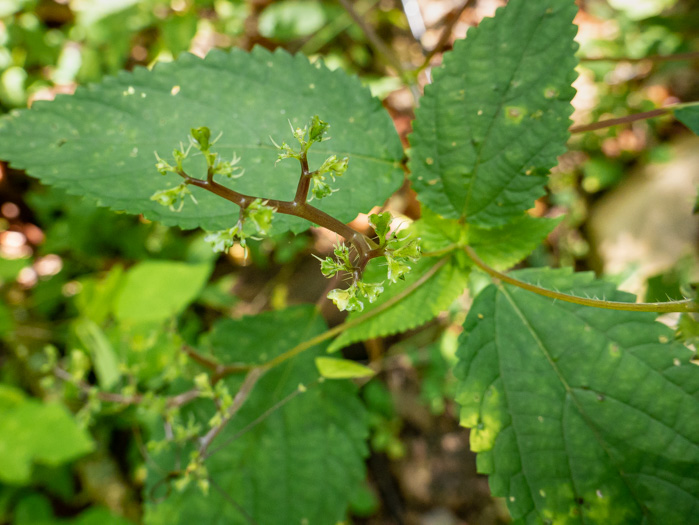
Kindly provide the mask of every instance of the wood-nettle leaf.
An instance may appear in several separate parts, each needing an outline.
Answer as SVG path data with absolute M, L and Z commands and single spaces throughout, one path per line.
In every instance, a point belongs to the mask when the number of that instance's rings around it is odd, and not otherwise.
M 493 17 L 483 20 L 479 26 L 470 29 L 465 39 L 456 43 L 453 52 L 444 55 L 443 65 L 435 70 L 433 83 L 427 86 L 416 115 L 411 142 L 410 160 L 411 180 L 420 201 L 427 207 L 448 218 L 464 218 L 470 223 L 488 227 L 501 225 L 518 216 L 543 194 L 548 171 L 556 164 L 558 155 L 564 153 L 572 109 L 570 102 L 575 92 L 571 85 L 575 77 L 576 28 L 572 23 L 576 10 L 573 0 L 512 0 Z
M 44 403 L 26 396 L 22 391 L 6 385 L 0 385 L 0 481 L 5 484 L 16 485 L 25 485 L 31 482 L 32 467 L 36 463 L 54 467 L 73 460 L 94 450 L 94 444 L 89 434 L 79 426 L 65 406 L 56 402 Z
M 193 523 L 250 524 L 235 504 L 259 525 L 277 525 L 283 523 L 334 524 L 344 520 L 349 500 L 366 475 L 363 460 L 367 452 L 365 441 L 368 434 L 366 414 L 353 383 L 345 380 L 320 381 L 314 358 L 325 354 L 322 344 L 272 369 L 262 377 L 241 409 L 213 443 L 212 449 L 225 445 L 206 460 L 205 465 L 212 480 L 226 495 L 212 489 L 206 498 L 194 485 L 181 492 L 174 491 L 163 503 L 148 505 L 145 524 L 189 525 Z M 238 320 L 224 320 L 216 325 L 210 337 L 213 356 L 223 362 L 262 363 L 325 330 L 325 324 L 312 306 L 305 306 L 267 313 Z M 197 420 L 205 425 L 212 413 L 208 406 L 200 404 L 191 411 Z M 240 385 L 240 378 L 227 378 L 226 383 L 234 394 Z M 266 414 L 278 403 L 295 394 L 289 401 Z M 161 473 L 154 469 L 152 479 L 157 480 Z M 168 460 L 174 462 L 176 457 L 172 454 Z
M 699 368 L 690 361 L 694 352 L 673 341 L 673 331 L 655 320 L 655 314 L 604 310 L 553 300 L 504 284 L 490 286 L 477 297 L 464 324 L 465 335 L 460 344 L 456 374 L 460 382 L 457 400 L 462 406 L 461 423 L 471 428 L 471 448 L 478 453 L 478 471 L 488 474 L 493 495 L 505 497 L 515 523 L 630 524 L 684 525 L 699 511 Z M 617 292 L 611 284 L 595 280 L 591 274 L 573 274 L 569 271 L 540 269 L 513 272 L 518 278 L 551 289 L 615 300 L 633 300 L 628 294 Z
M 66 188 L 69 192 L 96 198 L 100 204 L 185 228 L 202 227 L 211 231 L 232 227 L 238 219 L 238 206 L 198 188 L 191 188 L 199 206 L 188 199 L 180 213 L 149 200 L 156 191 L 179 185 L 183 180 L 175 174 L 158 175 L 154 151 L 170 163 L 173 149 L 186 140 L 191 127 L 209 126 L 213 137 L 223 133 L 213 150 L 229 161 L 237 153 L 246 175 L 234 181 L 219 181 L 244 194 L 292 201 L 300 172 L 299 163 L 289 159 L 274 166 L 278 151 L 270 140 L 293 142 L 288 123 L 302 127 L 316 114 L 331 124 L 330 140 L 313 146 L 308 157 L 312 168 L 332 154 L 351 157 L 348 172 L 333 184 L 341 193 L 313 203 L 345 222 L 387 199 L 404 181 L 399 162 L 403 154 L 399 138 L 387 113 L 358 79 L 280 50 L 274 53 L 256 47 L 251 53 L 213 51 L 204 59 L 184 54 L 176 62 L 159 64 L 151 71 L 140 68 L 105 79 L 101 83 L 78 88 L 73 96 L 59 96 L 52 102 L 36 102 L 30 110 L 16 111 L 0 121 L 0 158 L 48 183 Z M 286 216 L 276 217 L 277 231 L 292 226 L 296 232 L 308 228 L 308 222 Z M 202 156 L 186 161 L 185 168 L 192 176 L 205 177 L 205 168 Z

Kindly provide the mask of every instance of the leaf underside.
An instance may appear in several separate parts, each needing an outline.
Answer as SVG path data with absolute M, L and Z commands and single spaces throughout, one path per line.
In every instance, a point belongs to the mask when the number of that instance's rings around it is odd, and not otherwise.
M 692 351 L 672 341 L 673 331 L 654 320 L 654 314 L 603 310 L 554 301 L 509 285 L 490 286 L 476 298 L 464 325 L 466 334 L 460 346 L 456 374 L 460 381 L 457 400 L 462 406 L 461 423 L 471 428 L 471 446 L 478 454 L 478 470 L 488 474 L 493 495 L 505 497 L 515 523 L 626 524 L 631 523 L 684 524 L 699 512 L 699 368 L 690 362 Z M 629 300 L 628 294 L 617 292 L 611 284 L 595 281 L 591 274 L 573 274 L 567 271 L 528 270 L 514 273 L 519 279 L 580 296 L 588 295 L 613 300 Z
M 148 506 L 145 524 L 248 524 L 236 505 L 258 524 L 303 523 L 337 523 L 344 519 L 349 499 L 364 477 L 365 442 L 367 431 L 365 412 L 353 384 L 343 380 L 318 382 L 319 375 L 314 358 L 324 354 L 324 347 L 304 353 L 269 371 L 257 384 L 245 404 L 214 442 L 211 449 L 226 445 L 212 454 L 205 464 L 212 480 L 227 496 L 213 489 L 206 498 L 194 485 L 180 493 L 175 491 L 162 503 Z M 260 363 L 325 330 L 325 326 L 312 307 L 298 307 L 234 321 L 227 320 L 218 324 L 211 335 L 212 353 L 222 362 Z M 300 384 L 307 388 L 250 429 L 243 430 L 277 403 L 298 390 Z M 197 420 L 205 424 L 212 413 L 201 406 L 193 411 Z M 236 392 L 241 380 L 227 379 L 230 391 Z M 161 474 L 156 470 L 151 473 L 156 480 Z
M 535 200 L 543 194 L 548 171 L 556 164 L 558 155 L 564 153 L 572 107 L 570 103 L 575 92 L 571 85 L 575 77 L 576 28 L 572 23 L 576 10 L 573 0 L 512 0 L 494 16 L 469 31 L 465 40 L 457 42 L 453 51 L 445 55 L 443 66 L 435 70 L 433 83 L 426 88 L 416 115 L 411 142 L 410 168 L 412 185 L 423 205 L 448 218 L 465 218 L 468 222 L 486 227 L 503 225 L 532 206 Z
M 212 231 L 231 227 L 237 222 L 239 207 L 199 188 L 191 188 L 199 206 L 187 198 L 183 210 L 175 213 L 149 199 L 157 191 L 180 184 L 183 180 L 175 174 L 158 175 L 154 151 L 171 162 L 172 151 L 186 140 L 191 127 L 209 126 L 213 137 L 223 134 L 214 148 L 227 161 L 237 154 L 246 175 L 234 181 L 218 181 L 240 192 L 266 198 L 292 200 L 301 169 L 297 161 L 287 160 L 275 165 L 277 150 L 271 140 L 293 142 L 288 122 L 302 128 L 314 114 L 331 124 L 330 140 L 314 146 L 309 155 L 311 170 L 331 154 L 350 157 L 349 171 L 332 186 L 343 191 L 314 204 L 345 222 L 387 199 L 400 185 L 404 177 L 398 163 L 402 156 L 402 147 L 389 116 L 357 79 L 282 51 L 271 53 L 258 47 L 250 53 L 213 51 L 204 59 L 184 54 L 176 62 L 159 64 L 151 71 L 138 67 L 131 73 L 123 72 L 100 83 L 79 88 L 73 96 L 58 96 L 53 102 L 37 101 L 30 110 L 17 111 L 0 121 L 0 158 L 46 182 L 97 200 L 100 204 L 185 228 L 201 227 Z M 300 232 L 310 225 L 303 220 L 284 216 L 275 219 L 277 232 L 289 228 Z M 186 161 L 184 168 L 191 176 L 206 177 L 202 156 Z

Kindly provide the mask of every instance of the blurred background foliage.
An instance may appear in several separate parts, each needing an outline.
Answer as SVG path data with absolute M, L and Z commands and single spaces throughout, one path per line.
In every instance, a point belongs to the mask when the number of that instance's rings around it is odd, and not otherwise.
M 193 343 L 220 317 L 235 317 L 322 298 L 326 285 L 311 254 L 328 255 L 335 238 L 317 229 L 296 237 L 285 235 L 252 243 L 247 253 L 238 245 L 223 257 L 214 257 L 198 232 L 169 229 L 141 218 L 114 213 L 53 188 L 45 187 L 0 163 L 0 524 L 118 524 L 139 522 L 146 494 L 143 490 L 147 453 L 140 432 L 158 411 L 145 403 L 108 403 L 147 391 L 157 391 L 191 370 L 182 346 Z M 314 1 L 142 0 L 0 0 L 0 112 L 6 113 L 119 72 L 174 59 L 186 51 L 202 56 L 213 48 L 283 47 L 357 74 L 382 99 L 406 145 L 416 97 L 429 79 L 429 70 L 465 31 L 505 2 L 496 0 L 437 0 L 417 2 L 422 16 L 409 20 L 400 0 Z M 593 269 L 652 301 L 683 297 L 697 280 L 699 227 L 691 212 L 699 182 L 699 142 L 680 124 L 668 116 L 572 135 L 568 152 L 551 175 L 549 195 L 539 201 L 532 215 L 566 218 L 525 264 Z M 453 382 L 449 370 L 469 299 L 467 295 L 422 330 L 350 347 L 347 356 L 380 364 L 382 372 L 361 390 L 371 416 L 372 436 L 366 490 L 354 497 L 352 523 L 494 524 L 508 522 L 504 505 L 489 498 L 486 480 L 476 474 L 466 430 L 459 428 L 452 399 Z M 573 124 L 581 125 L 699 99 L 699 9 L 692 0 L 581 0 L 579 18 L 580 63 Z M 406 221 L 419 217 L 419 207 L 406 186 L 384 206 Z M 667 316 L 684 340 L 697 345 L 699 329 L 695 318 Z M 341 321 L 339 313 L 320 302 L 331 325 Z M 359 216 L 353 225 L 369 232 L 366 216 Z M 475 273 L 470 288 L 478 290 L 485 280 Z

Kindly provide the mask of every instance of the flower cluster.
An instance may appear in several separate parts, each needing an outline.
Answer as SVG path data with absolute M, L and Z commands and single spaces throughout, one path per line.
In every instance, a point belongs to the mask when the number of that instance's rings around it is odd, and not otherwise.
M 299 143 L 299 151 L 295 150 L 285 142 L 280 145 L 271 139 L 274 144 L 280 151 L 276 162 L 290 158 L 294 158 L 302 162 L 306 159 L 307 152 L 312 144 L 331 139 L 327 135 L 329 124 L 321 120 L 318 116 L 314 116 L 309 124 L 301 128 L 295 128 L 290 123 L 292 134 Z M 307 174 L 312 180 L 313 185 L 311 191 L 313 198 L 321 199 L 330 195 L 335 192 L 327 182 L 328 177 L 334 182 L 336 177 L 342 176 L 347 170 L 349 160 L 346 156 L 338 159 L 337 155 L 331 155 L 322 164 L 320 168 Z
M 359 278 L 357 270 L 350 258 L 349 248 L 343 244 L 335 246 L 334 252 L 335 258 L 328 257 L 321 261 L 321 271 L 325 277 L 331 277 L 340 272 L 345 272 L 353 275 L 353 280 L 348 289 L 334 289 L 329 292 L 327 297 L 342 311 L 360 311 L 364 309 L 363 297 L 372 304 L 384 290 L 383 281 L 379 283 L 368 283 Z M 416 261 L 421 257 L 418 239 L 398 239 L 395 234 L 390 232 L 390 226 L 392 218 L 389 212 L 379 214 L 371 214 L 369 219 L 379 239 L 379 246 L 387 262 L 387 279 L 392 283 L 405 278 L 405 274 L 410 270 L 409 261 Z

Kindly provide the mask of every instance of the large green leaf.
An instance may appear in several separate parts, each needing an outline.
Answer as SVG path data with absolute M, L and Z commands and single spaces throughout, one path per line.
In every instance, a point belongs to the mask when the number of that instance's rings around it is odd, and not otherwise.
M 653 314 L 602 310 L 548 299 L 509 285 L 489 286 L 476 298 L 465 323 L 456 374 L 460 381 L 457 400 L 462 406 L 461 423 L 471 428 L 471 446 L 478 454 L 478 470 L 489 475 L 492 494 L 505 497 L 516 523 L 614 524 L 649 523 L 676 525 L 690 523 L 699 513 L 699 367 L 689 361 L 694 352 L 672 341 L 673 331 L 656 321 Z M 591 274 L 573 274 L 568 271 L 533 270 L 512 273 L 520 279 L 554 289 L 614 300 L 630 300 L 631 296 L 616 291 L 612 285 L 595 280 Z
M 0 122 L 0 158 L 46 182 L 66 188 L 69 192 L 96 198 L 104 205 L 182 227 L 215 230 L 233 227 L 238 217 L 238 207 L 204 190 L 192 189 L 199 206 L 188 200 L 179 214 L 150 200 L 155 191 L 181 183 L 177 175 L 160 176 L 155 168 L 155 150 L 167 160 L 192 127 L 209 126 L 214 136 L 223 133 L 215 148 L 226 160 L 238 155 L 246 175 L 229 184 L 237 191 L 262 197 L 292 200 L 300 172 L 298 162 L 288 160 L 275 165 L 277 151 L 270 140 L 293 142 L 288 122 L 301 127 L 315 114 L 331 124 L 331 140 L 313 147 L 310 153 L 311 168 L 331 154 L 350 157 L 350 169 L 334 186 L 342 191 L 314 204 L 345 222 L 383 202 L 403 182 L 399 161 L 403 155 L 401 145 L 389 116 L 357 79 L 282 51 L 272 53 L 257 47 L 252 53 L 212 51 L 204 60 L 188 54 L 172 63 L 159 64 L 151 71 L 140 68 L 77 90 L 73 96 L 60 96 L 51 102 L 36 102 L 30 110 L 16 111 Z M 184 165 L 192 176 L 205 176 L 202 157 Z M 279 228 L 291 225 L 289 217 L 277 219 Z M 294 220 L 296 232 L 309 226 L 304 221 Z
M 485 20 L 477 27 L 470 29 L 465 40 L 456 43 L 453 52 L 445 55 L 443 66 L 435 70 L 432 85 L 427 86 L 416 115 L 411 142 L 411 181 L 421 203 L 450 219 L 465 217 L 468 222 L 485 226 L 503 225 L 532 206 L 535 199 L 542 195 L 547 173 L 556 163 L 557 156 L 565 152 L 572 98 L 576 91 L 570 86 L 575 77 L 575 26 L 571 23 L 576 12 L 573 0 L 512 0 L 493 17 Z
M 250 524 L 230 502 L 233 501 L 260 525 L 285 523 L 334 524 L 343 520 L 349 500 L 364 478 L 363 458 L 366 453 L 367 420 L 353 383 L 341 380 L 318 381 L 319 377 L 314 358 L 325 353 L 323 347 L 301 354 L 268 372 L 257 384 L 244 405 L 213 444 L 211 449 L 226 444 L 205 462 L 212 481 L 226 493 L 227 498 L 213 488 L 206 498 L 194 487 L 170 495 L 164 502 L 148 506 L 145 522 L 149 525 L 164 524 L 170 525 L 195 523 Z M 222 362 L 262 363 L 324 330 L 324 323 L 312 307 L 298 307 L 234 321 L 226 320 L 216 326 L 210 338 L 213 355 Z M 285 397 L 301 391 L 298 395 L 234 439 L 230 440 Z M 199 422 L 206 424 L 211 413 L 200 404 L 193 412 Z M 236 392 L 241 380 L 228 379 L 231 392 Z M 155 479 L 162 474 L 156 470 L 152 474 Z
M 93 443 L 89 435 L 79 427 L 65 407 L 56 402 L 44 403 L 26 397 L 21 391 L 5 385 L 0 385 L 0 482 L 14 484 L 28 484 L 31 479 L 32 467 L 35 462 L 53 467 L 75 459 L 92 451 Z
M 436 264 L 443 264 L 439 259 L 425 257 L 416 263 L 404 281 L 400 281 L 396 284 L 385 285 L 385 290 L 374 303 L 367 303 L 363 311 L 351 313 L 347 320 L 350 322 L 375 310 L 399 296 L 402 298 L 385 310 L 346 330 L 330 345 L 330 351 L 336 351 L 354 342 L 385 336 L 414 328 L 432 319 L 439 313 L 447 308 L 463 291 L 467 284 L 468 271 L 455 261 L 452 257 L 432 275 L 418 286 L 414 287 L 415 283 L 434 268 Z M 375 282 L 386 274 L 386 270 L 375 265 L 367 269 L 364 279 L 368 282 Z M 406 294 L 408 287 L 413 289 Z
M 193 301 L 206 283 L 213 267 L 210 263 L 190 264 L 173 261 L 142 261 L 127 272 L 115 301 L 114 312 L 117 319 L 122 322 L 143 323 L 161 322 L 180 312 Z

